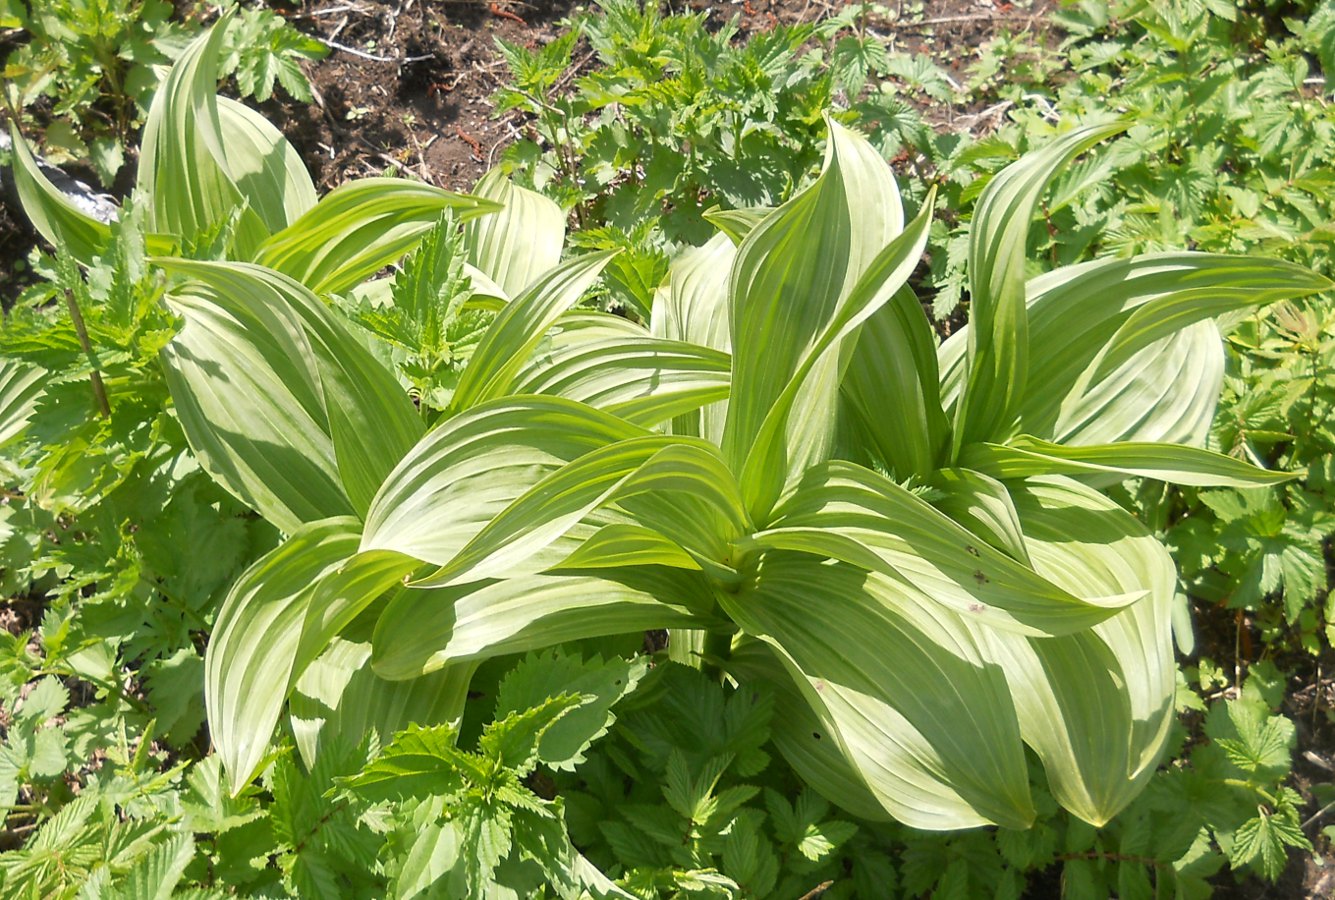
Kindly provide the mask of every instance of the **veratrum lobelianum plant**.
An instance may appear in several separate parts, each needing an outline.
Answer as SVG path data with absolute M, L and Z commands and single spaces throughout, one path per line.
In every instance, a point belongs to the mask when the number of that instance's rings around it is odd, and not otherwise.
M 970 238 L 972 324 L 940 347 L 906 282 L 924 247 L 932 203 L 905 226 L 894 176 L 865 140 L 833 124 L 821 177 L 782 208 L 719 215 L 724 234 L 678 261 L 658 295 L 650 328 L 574 307 L 610 256 L 596 253 L 556 265 L 561 219 L 536 195 L 490 180 L 505 210 L 469 224 L 467 252 L 493 319 L 462 368 L 443 416 L 429 429 L 388 367 L 319 295 L 355 288 L 368 264 L 332 278 L 317 274 L 348 240 L 364 246 L 377 225 L 287 233 L 304 264 L 278 271 L 250 262 L 160 259 L 177 280 L 168 297 L 185 326 L 162 354 L 178 415 L 206 472 L 290 535 L 242 576 L 222 604 L 206 658 L 209 725 L 235 790 L 259 772 L 289 696 L 322 697 L 324 725 L 293 721 L 307 759 L 322 733 L 456 719 L 479 661 L 570 640 L 662 627 L 739 680 L 770 683 L 791 726 L 777 740 L 810 784 L 853 812 L 939 830 L 993 822 L 1023 828 L 1033 819 L 1023 744 L 1036 750 L 1057 800 L 1086 821 L 1102 824 L 1133 797 L 1157 764 L 1172 716 L 1171 559 L 1145 527 L 1086 483 L 1134 475 L 1193 485 L 1254 485 L 1286 478 L 1200 448 L 1222 378 L 1222 349 L 1211 317 L 1329 288 L 1325 278 L 1277 261 L 1184 253 L 1087 263 L 1024 281 L 1024 245 L 1035 205 L 1054 171 L 1119 125 L 1073 130 L 994 177 L 978 203 Z M 200 203 L 224 156 L 218 145 L 192 144 L 182 120 L 161 126 L 185 159 L 153 186 L 165 233 L 200 227 L 170 224 L 170 198 Z M 165 108 L 209 109 L 209 79 L 173 75 Z M 243 255 L 273 236 L 232 239 L 233 256 L 284 267 L 282 253 Z M 254 208 L 244 201 L 223 220 L 240 223 Z
M 972 323 L 940 348 L 907 281 L 924 247 L 932 203 L 905 225 L 894 176 L 864 139 L 831 123 L 827 159 L 818 180 L 780 209 L 720 215 L 725 234 L 680 260 L 659 292 L 649 331 L 611 316 L 572 309 L 608 256 L 582 256 L 547 271 L 502 307 L 461 373 L 445 416 L 425 432 L 407 400 L 311 292 L 288 278 L 251 265 L 174 263 L 190 280 L 172 296 L 187 324 L 166 355 L 189 440 L 219 480 L 291 533 L 288 541 L 245 573 L 226 599 L 208 650 L 206 691 L 211 732 L 235 787 L 257 774 L 286 700 L 335 636 L 368 644 L 374 686 L 360 701 L 400 717 L 458 717 L 472 672 L 482 659 L 576 639 L 662 627 L 743 682 L 766 680 L 777 692 L 788 724 L 779 745 L 813 786 L 852 811 L 934 830 L 1033 821 L 1024 744 L 1041 758 L 1053 796 L 1080 818 L 1101 825 L 1133 798 L 1158 763 L 1174 710 L 1170 613 L 1177 578 L 1167 552 L 1139 522 L 1089 484 L 1133 475 L 1192 485 L 1259 485 L 1287 478 L 1201 448 L 1222 378 L 1222 350 L 1212 316 L 1328 289 L 1324 278 L 1280 261 L 1185 253 L 1096 261 L 1024 280 L 1026 232 L 1045 183 L 1061 166 L 1121 124 L 1074 129 L 995 176 L 978 202 L 970 238 Z

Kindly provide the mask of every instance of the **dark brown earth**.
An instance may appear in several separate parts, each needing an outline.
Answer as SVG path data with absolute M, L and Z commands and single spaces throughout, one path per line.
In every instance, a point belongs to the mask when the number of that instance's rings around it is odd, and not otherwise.
M 279 97 L 260 107 L 299 149 L 322 192 L 351 179 L 393 171 L 453 190 L 467 190 L 527 124 L 520 113 L 495 116 L 491 98 L 507 75 L 496 46 L 497 38 L 535 48 L 560 33 L 564 21 L 585 7 L 567 0 L 273 0 L 268 4 L 306 32 L 335 46 L 325 60 L 307 67 L 317 98 L 310 106 Z M 1035 31 L 1055 44 L 1046 16 L 1058 0 L 1039 0 L 1015 5 L 999 0 L 927 0 L 921 4 L 887 0 L 898 16 L 875 23 L 874 29 L 900 49 L 930 54 L 958 78 L 986 41 L 1002 32 Z M 1283 712 L 1294 720 L 1300 741 L 1294 767 L 1297 787 L 1310 802 L 1310 785 L 1335 781 L 1335 658 L 1275 660 L 1282 670 L 1295 673 Z M 1334 812 L 1307 829 L 1327 862 L 1323 869 L 1306 853 L 1292 854 L 1284 876 L 1273 886 L 1254 878 L 1236 886 L 1226 871 L 1217 878 L 1217 897 L 1240 900 L 1335 898 L 1335 855 L 1317 832 L 1335 818 Z M 845 0 L 665 0 L 664 11 L 707 12 L 718 26 L 738 16 L 742 36 L 783 23 L 809 22 L 836 13 Z M 1200 609 L 1201 653 L 1225 665 L 1236 661 L 1239 670 L 1267 655 L 1249 620 L 1222 610 Z M 0 204 L 0 296 L 10 303 L 27 278 L 24 260 L 36 239 L 23 217 Z M 927 119 L 938 127 L 984 132 L 998 125 L 1003 110 L 982 105 L 972 109 L 924 109 Z M 1031 897 L 1059 896 L 1059 879 L 1038 877 L 1031 886 Z M 574 58 L 584 67 L 592 61 L 588 47 L 579 47 Z M 178 8 L 192 16 L 201 5 L 182 1 Z M 1317 811 L 1309 802 L 1304 818 Z

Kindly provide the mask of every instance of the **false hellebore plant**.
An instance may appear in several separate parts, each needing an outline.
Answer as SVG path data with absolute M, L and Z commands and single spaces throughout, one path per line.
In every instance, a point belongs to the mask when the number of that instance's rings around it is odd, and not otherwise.
M 680 260 L 658 295 L 651 328 L 572 308 L 608 257 L 585 255 L 546 271 L 501 307 L 460 374 L 445 415 L 425 433 L 409 402 L 309 290 L 257 267 L 200 262 L 173 266 L 190 279 L 173 296 L 187 323 L 167 353 L 175 397 L 193 446 L 219 480 L 291 533 L 287 542 L 247 571 L 226 599 L 207 656 L 207 698 L 212 735 L 237 786 L 256 775 L 287 698 L 335 637 L 370 642 L 369 661 L 384 715 L 456 717 L 478 661 L 569 640 L 653 628 L 704 631 L 706 654 L 739 681 L 770 681 L 790 713 L 782 748 L 813 785 L 853 811 L 934 829 L 1032 822 L 1024 743 L 1038 754 L 1057 800 L 1087 822 L 1104 823 L 1133 797 L 1158 762 L 1174 709 L 1170 614 L 1176 579 L 1169 555 L 1141 524 L 1088 483 L 1129 474 L 1190 485 L 1261 485 L 1284 477 L 1199 448 L 1222 380 L 1220 341 L 1209 317 L 1327 288 L 1324 279 L 1282 262 L 1182 253 L 1087 263 L 1025 281 L 1023 252 L 1032 211 L 1053 172 L 1118 125 L 1076 129 L 995 176 L 977 205 L 970 244 L 972 325 L 938 349 L 919 303 L 904 285 L 924 248 L 933 201 L 906 226 L 893 174 L 864 139 L 832 123 L 825 168 L 811 186 L 778 210 L 722 216 L 726 234 Z
M 223 603 L 208 650 L 206 693 L 211 734 L 236 789 L 258 774 L 289 697 L 299 746 L 308 759 L 326 731 L 457 719 L 476 665 L 488 658 L 582 638 L 661 628 L 742 683 L 768 682 L 791 726 L 776 738 L 810 784 L 853 812 L 935 830 L 1033 821 L 1024 744 L 1036 751 L 1055 797 L 1078 817 L 1100 825 L 1129 802 L 1157 765 L 1174 711 L 1170 614 L 1177 579 L 1168 553 L 1138 521 L 1091 486 L 1131 475 L 1193 485 L 1256 485 L 1286 478 L 1200 448 L 1222 383 L 1222 350 L 1212 317 L 1329 288 L 1323 278 L 1282 262 L 1181 252 L 1092 262 L 1024 280 L 1025 237 L 1042 189 L 1059 168 L 1120 125 L 1073 130 L 993 177 L 976 206 L 969 247 L 971 324 L 938 348 L 919 302 L 905 285 L 925 246 L 933 199 L 906 225 L 893 174 L 864 139 L 832 123 L 825 165 L 815 183 L 779 209 L 720 214 L 721 235 L 678 260 L 657 296 L 649 330 L 619 317 L 574 308 L 610 257 L 594 253 L 557 264 L 564 226 L 549 201 L 493 178 L 484 183 L 506 209 L 474 220 L 464 233 L 480 304 L 494 311 L 430 427 L 361 333 L 319 296 L 346 291 L 371 272 L 313 277 L 342 244 L 315 228 L 260 239 L 251 262 L 161 261 L 177 280 L 168 297 L 185 326 L 162 354 L 177 412 L 203 467 L 289 537 L 242 575 Z M 181 165 L 185 198 L 208 195 L 192 178 L 210 166 Z M 305 248 L 296 267 L 274 245 Z

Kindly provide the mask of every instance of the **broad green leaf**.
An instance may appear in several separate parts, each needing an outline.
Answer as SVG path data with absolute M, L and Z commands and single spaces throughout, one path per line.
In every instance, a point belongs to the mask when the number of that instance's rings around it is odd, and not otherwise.
M 1240 460 L 1205 449 L 1169 444 L 1127 442 L 1099 445 L 1065 446 L 1022 435 L 1004 445 L 985 443 L 966 447 L 960 459 L 962 465 L 1003 480 L 1050 474 L 1111 473 L 1151 478 L 1176 484 L 1205 487 L 1251 487 L 1281 483 L 1296 477 L 1293 473 L 1269 471 Z
M 731 350 L 728 309 L 728 288 L 730 272 L 738 251 L 726 235 L 719 234 L 701 247 L 686 250 L 672 262 L 666 282 L 656 291 L 649 329 L 655 337 L 685 342 L 727 353 Z M 673 422 L 672 432 L 703 437 L 717 443 L 721 440 L 728 405 L 725 398 L 695 414 L 684 416 Z
M 668 435 L 646 434 L 598 447 L 564 465 L 529 488 L 483 526 L 467 544 L 436 572 L 413 583 L 418 587 L 440 587 L 488 578 L 496 578 L 533 573 L 528 561 L 567 533 L 595 509 L 605 504 L 643 466 L 679 439 Z
M 720 604 L 745 632 L 770 644 L 790 671 L 801 691 L 879 803 L 897 819 L 913 827 L 939 831 L 991 823 L 1027 828 L 1034 818 L 1016 709 L 1002 671 L 985 656 L 979 639 L 960 619 L 904 581 L 804 554 L 778 551 L 765 554 L 753 584 L 738 593 L 720 593 Z
M 465 229 L 468 260 L 503 289 L 507 296 L 518 296 L 541 275 L 559 263 L 566 230 L 566 216 L 558 205 L 543 195 L 512 183 L 500 169 L 491 169 L 477 182 L 473 195 L 498 203 L 498 211 L 470 222 Z
M 218 60 L 230 19 L 224 19 L 192 42 L 171 69 L 154 96 L 144 128 L 138 170 L 137 188 L 151 201 L 149 228 L 176 238 L 186 248 L 202 247 L 214 241 L 224 229 L 234 229 L 229 242 L 235 256 L 246 259 L 270 232 L 254 208 L 250 207 L 226 168 L 227 158 L 216 93 Z
M 1239 310 L 1261 307 L 1283 300 L 1306 296 L 1335 288 L 1335 283 L 1309 269 L 1282 261 L 1246 258 L 1249 267 L 1234 261 L 1231 282 L 1194 288 L 1186 287 L 1153 299 L 1136 307 L 1120 326 L 1101 352 L 1089 382 L 1096 382 L 1131 359 L 1138 352 L 1189 326 Z
M 728 671 L 745 686 L 762 685 L 775 696 L 775 719 L 782 725 L 773 731 L 773 742 L 805 784 L 848 812 L 870 821 L 885 821 L 891 818 L 840 749 L 839 743 L 803 696 L 789 671 L 764 641 L 747 638 L 737 643 L 728 659 Z
M 452 403 L 454 409 L 462 411 L 483 402 L 512 393 L 515 380 L 532 353 L 561 314 L 570 309 L 593 283 L 614 253 L 607 252 L 580 256 L 547 271 L 518 296 L 501 309 L 478 344 L 468 365 L 460 376 Z
M 639 525 L 619 523 L 603 526 L 586 539 L 567 557 L 550 570 L 614 568 L 648 565 L 662 565 L 699 571 L 703 567 L 678 544 L 656 531 Z
M 205 696 L 211 735 L 235 792 L 239 791 L 256 775 L 294 678 L 293 669 L 308 607 L 322 578 L 339 567 L 356 552 L 359 537 L 357 520 L 350 517 L 324 519 L 299 528 L 287 542 L 259 559 L 238 580 L 222 603 L 205 658 Z
M 368 511 L 363 550 L 392 550 L 438 566 L 445 565 L 496 516 L 550 473 L 596 448 L 649 433 L 613 416 L 562 398 L 524 395 L 492 401 L 449 418 L 424 437 L 388 476 Z M 567 556 L 576 544 L 555 545 L 550 565 Z
M 672 261 L 667 279 L 657 292 L 653 306 L 650 330 L 655 337 L 691 343 L 729 353 L 731 343 L 727 311 L 727 297 L 729 274 L 737 254 L 736 247 L 723 235 L 717 235 L 702 247 L 686 249 Z
M 289 703 L 293 731 L 298 748 L 307 767 L 313 766 L 322 743 L 340 739 L 353 746 L 374 729 L 382 746 L 388 743 L 394 734 L 414 724 L 426 727 L 443 724 L 456 727 L 461 718 L 474 666 L 469 664 L 445 668 L 418 679 L 390 682 L 376 676 L 370 668 L 371 645 L 336 639 L 297 679 Z
M 318 202 L 315 187 L 298 152 L 264 117 L 243 104 L 220 95 L 217 100 L 227 168 L 238 190 L 261 219 L 270 233 L 280 231 L 311 209 Z
M 739 544 L 743 547 L 783 548 L 832 558 L 909 582 L 925 596 L 971 622 L 1032 635 L 1069 634 L 1104 620 L 1140 595 L 1070 594 L 998 550 L 922 500 L 879 475 L 854 464 L 836 461 L 812 470 L 778 508 L 771 526 Z
M 1217 380 L 1209 375 L 1208 357 L 1201 359 L 1208 327 L 1178 319 L 1194 336 L 1187 342 L 1160 339 L 1112 372 L 1092 381 L 1106 349 L 1122 327 L 1141 307 L 1185 307 L 1195 311 L 1196 321 L 1240 307 L 1271 302 L 1286 296 L 1301 296 L 1319 288 L 1319 276 L 1278 260 L 1179 252 L 1095 261 L 1067 267 L 1031 279 L 1026 288 L 1031 346 L 1062 350 L 1030 356 L 1026 386 L 1018 408 L 1020 430 L 1042 437 L 1064 439 L 1083 424 L 1107 435 L 1116 427 L 1143 440 L 1180 440 L 1181 431 L 1160 407 L 1187 409 L 1200 394 L 1211 411 L 1217 395 Z M 943 399 L 957 408 L 973 324 L 959 330 L 939 347 Z M 1121 408 L 1105 417 L 1101 409 L 1110 406 Z
M 756 459 L 743 483 L 753 514 L 762 519 L 788 476 L 825 457 L 832 442 L 839 364 L 837 356 L 812 353 L 878 255 L 904 228 L 897 186 L 888 167 L 866 140 L 831 122 L 825 166 L 816 181 L 750 231 L 737 252 L 730 279 L 730 328 L 733 363 L 732 389 L 722 443 L 725 456 L 738 474 Z M 769 417 L 786 392 L 786 405 L 797 412 L 790 422 L 787 408 L 774 415 L 764 444 L 759 443 Z
M 740 245 L 754 228 L 760 224 L 773 213 L 774 207 L 755 207 L 725 210 L 716 207 L 706 211 L 703 217 L 720 230 L 722 236 L 728 238 L 730 243 L 735 246 Z
M 1141 524 L 1110 500 L 1067 478 L 1055 476 L 1025 481 L 1011 489 L 1031 558 L 1038 573 L 1075 594 L 1148 591 L 1148 595 L 1088 632 L 1040 640 L 992 630 L 985 635 L 991 657 L 1003 667 L 1010 682 L 1025 740 L 1043 761 L 1054 797 L 1077 817 L 1101 826 L 1135 797 L 1158 765 L 1173 718 L 1175 667 L 1171 642 L 1170 609 L 1176 585 L 1176 573 L 1169 554 Z
M 299 676 L 357 616 L 391 590 L 401 590 L 403 584 L 421 564 L 418 560 L 393 551 L 373 550 L 355 554 L 320 581 L 308 605 L 294 662 L 294 673 Z
M 807 435 L 821 435 L 821 441 L 832 443 L 838 418 L 830 412 L 798 398 L 810 388 L 806 381 L 808 374 L 824 365 L 823 360 L 855 334 L 862 324 L 893 298 L 915 268 L 925 245 L 936 194 L 931 190 L 918 217 L 873 260 L 805 354 L 788 384 L 766 415 L 743 469 L 741 483 L 753 515 L 761 519 L 770 511 L 783 482 L 775 475 L 789 470 L 791 455 L 813 464 L 824 452 L 814 455 L 784 435 L 785 429 L 804 443 Z M 800 469 L 786 477 L 789 484 L 802 473 Z
M 932 501 L 933 505 L 966 529 L 980 536 L 994 547 L 1028 566 L 1030 562 L 1016 511 L 1010 495 L 1004 484 L 991 477 L 972 470 L 960 468 L 944 468 L 932 474 L 929 484 L 941 494 Z
M 496 210 L 496 204 L 486 200 L 403 179 L 381 177 L 356 180 L 337 187 L 286 228 L 270 236 L 256 251 L 254 261 L 291 277 L 317 294 L 340 293 L 358 284 L 410 251 L 425 233 L 438 222 L 443 210 L 454 209 L 461 222 Z
M 428 590 L 409 589 L 393 598 L 379 618 L 373 641 L 373 666 L 379 676 L 390 679 L 413 678 L 444 666 L 511 653 L 520 653 L 578 639 L 669 627 L 717 627 L 722 624 L 710 614 L 714 592 L 708 581 L 696 573 L 676 569 L 647 567 L 622 571 L 608 570 L 592 575 L 575 572 L 529 576 Z
M 726 354 L 695 345 L 646 337 L 632 339 L 622 336 L 584 342 L 570 342 L 534 356 L 529 365 L 516 378 L 514 393 L 562 396 L 614 414 L 634 424 L 649 428 L 714 402 L 727 399 L 731 361 Z
M 481 579 L 532 573 L 548 566 L 529 562 L 597 510 L 616 500 L 631 516 L 697 554 L 698 561 L 724 563 L 728 542 L 747 530 L 745 515 L 730 475 L 713 446 L 698 439 L 652 434 L 622 440 L 591 451 L 545 477 L 493 518 L 453 559 L 434 573 L 413 583 L 420 587 L 439 587 Z
M 421 436 L 424 426 L 395 378 L 340 324 L 318 298 L 294 281 L 256 265 L 163 260 L 163 266 L 204 283 L 208 288 L 186 287 L 173 298 L 189 325 L 164 351 L 170 386 L 193 446 L 217 479 L 287 531 L 303 500 L 297 495 L 309 484 L 325 492 L 320 509 L 324 517 L 350 510 L 363 515 L 385 477 Z M 276 427 L 277 418 L 307 422 L 305 434 Z M 277 500 L 279 519 L 251 499 Z M 330 490 L 326 465 L 332 451 L 337 479 Z M 249 354 L 245 372 L 235 371 L 238 349 Z M 266 469 L 280 469 L 267 484 L 254 478 Z M 267 390 L 265 394 L 249 393 L 241 383 L 243 379 Z M 335 505 L 332 492 L 345 494 L 345 505 Z M 281 493 L 277 486 L 290 478 L 292 486 Z M 293 460 L 279 458 L 281 450 L 294 455 Z M 202 329 L 192 336 L 191 324 Z
M 899 479 L 931 473 L 945 450 L 949 426 L 940 402 L 935 337 L 921 305 L 908 286 L 903 288 L 863 325 L 841 383 L 843 406 L 857 419 L 871 449 Z
M 1029 373 L 1030 328 L 1027 315 L 1024 270 L 1030 224 L 1044 188 L 1059 170 L 1095 143 L 1127 128 L 1125 122 L 1078 128 L 1059 137 L 1040 150 L 1029 153 L 991 179 L 975 206 L 969 234 L 968 273 L 970 297 L 970 322 L 965 382 L 955 412 L 953 453 L 969 443 L 1005 437 L 1020 407 Z M 1032 344 L 1036 347 L 1061 346 Z
M 110 241 L 110 227 L 85 213 L 48 180 L 42 172 L 26 142 L 11 122 L 10 131 L 12 143 L 14 185 L 24 210 L 35 229 L 52 245 L 64 249 L 83 265 L 91 265 L 93 259 L 104 251 Z
M 161 352 L 164 372 L 178 418 L 201 467 L 217 482 L 284 532 L 294 532 L 301 523 L 354 512 L 354 507 L 342 488 L 312 347 L 297 313 L 265 290 L 232 297 L 198 282 L 174 289 L 167 303 L 186 320 L 184 327 Z
M 34 411 L 47 383 L 47 372 L 40 367 L 9 359 L 0 359 L 0 447 L 20 436 Z
M 1052 431 L 1055 442 L 1072 445 L 1106 444 L 1124 441 L 1169 443 L 1203 447 L 1208 440 L 1225 374 L 1225 351 L 1216 325 L 1212 322 L 1199 322 L 1138 352 L 1132 358 L 1088 388 L 1078 388 L 1066 397 Z

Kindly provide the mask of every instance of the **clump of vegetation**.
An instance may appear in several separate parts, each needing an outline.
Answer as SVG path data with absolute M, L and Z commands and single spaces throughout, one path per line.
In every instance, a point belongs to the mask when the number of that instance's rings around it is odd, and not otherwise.
M 855 7 L 820 25 L 764 31 L 741 45 L 690 17 L 613 2 L 542 51 L 505 47 L 515 78 L 502 101 L 534 115 L 533 139 L 510 149 L 505 165 L 462 195 L 399 179 L 363 179 L 319 197 L 297 154 L 261 116 L 213 91 L 229 66 L 258 94 L 296 74 L 238 53 L 266 28 L 243 12 L 188 45 L 151 98 L 136 190 L 108 226 L 66 205 L 16 139 L 17 185 L 34 224 L 55 248 L 0 334 L 0 582 L 11 599 L 0 649 L 0 803 L 8 813 L 0 891 L 20 895 L 708 897 L 1019 896 L 1059 879 L 1067 897 L 1206 897 L 1222 877 L 1278 879 L 1289 861 L 1333 836 L 1292 782 L 1293 749 L 1303 728 L 1287 692 L 1293 672 L 1332 646 L 1327 554 L 1332 486 L 1330 284 L 1326 87 L 1330 2 L 1264 27 L 1220 4 L 1076 6 L 1061 12 L 1073 69 L 1024 35 L 999 38 L 960 80 L 877 41 L 877 7 Z M 930 131 L 911 104 L 1007 102 L 1010 124 L 981 139 Z M 576 82 L 564 78 L 580 35 L 598 60 Z M 965 304 L 940 342 L 926 310 L 945 316 Z M 892 156 L 929 179 L 897 179 L 883 160 Z

